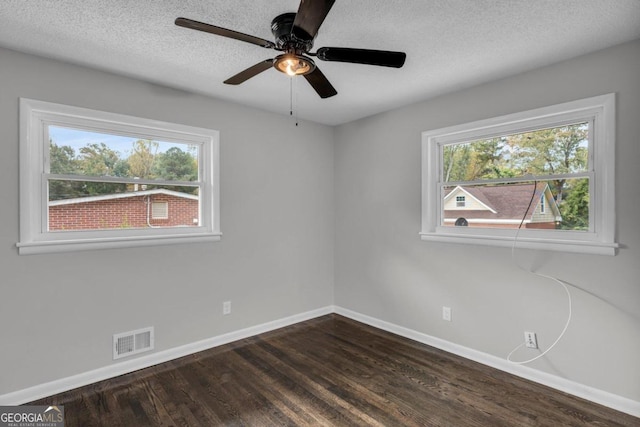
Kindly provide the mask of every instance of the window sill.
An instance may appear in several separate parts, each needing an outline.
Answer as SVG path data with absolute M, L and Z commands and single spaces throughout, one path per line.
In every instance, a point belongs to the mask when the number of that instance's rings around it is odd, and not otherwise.
M 562 240 L 558 239 L 540 239 L 524 237 L 518 237 L 515 246 L 516 249 L 531 249 L 556 251 L 574 253 L 604 255 L 615 256 L 619 245 L 616 243 L 607 243 L 587 241 Z M 427 241 L 490 246 L 499 247 L 514 247 L 514 240 L 512 237 L 508 237 L 485 235 L 457 235 L 437 233 L 420 233 L 421 239 Z
M 120 248 L 154 246 L 168 244 L 178 244 L 208 242 L 220 241 L 221 237 L 221 233 L 209 233 L 205 234 L 199 234 L 159 236 L 103 238 L 75 240 L 41 241 L 31 242 L 19 242 L 16 244 L 19 255 L 25 255 L 49 253 L 57 253 L 88 250 Z

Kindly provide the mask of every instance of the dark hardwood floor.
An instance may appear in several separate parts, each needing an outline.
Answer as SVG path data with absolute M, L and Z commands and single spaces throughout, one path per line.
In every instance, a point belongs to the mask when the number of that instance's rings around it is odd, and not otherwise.
M 109 380 L 36 401 L 31 404 L 63 404 L 67 426 L 270 426 L 307 425 L 430 426 L 640 426 L 640 419 L 580 399 L 407 339 L 376 329 L 337 315 L 328 315 Z

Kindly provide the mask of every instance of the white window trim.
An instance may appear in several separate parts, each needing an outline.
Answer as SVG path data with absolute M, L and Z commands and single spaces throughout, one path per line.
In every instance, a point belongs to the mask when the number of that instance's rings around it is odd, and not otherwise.
M 513 247 L 516 238 L 515 247 L 583 253 L 615 255 L 618 245 L 615 240 L 615 93 L 603 95 L 469 123 L 422 132 L 422 222 L 421 239 L 428 241 Z M 476 140 L 548 127 L 579 120 L 593 121 L 590 150 L 589 174 L 593 204 L 590 210 L 590 231 L 550 230 L 527 230 L 489 229 L 462 227 L 442 227 L 442 200 L 440 196 L 441 162 L 439 147 L 444 144 Z
M 33 254 L 98 249 L 214 241 L 220 240 L 219 132 L 214 130 L 59 104 L 29 99 L 20 98 L 20 240 L 16 245 L 20 254 Z M 199 146 L 202 189 L 200 196 L 201 222 L 197 227 L 188 227 L 118 230 L 65 231 L 47 232 L 47 187 L 42 178 L 44 172 L 46 127 L 51 124 L 73 125 L 102 132 L 147 138 L 151 137 L 167 141 L 186 142 Z

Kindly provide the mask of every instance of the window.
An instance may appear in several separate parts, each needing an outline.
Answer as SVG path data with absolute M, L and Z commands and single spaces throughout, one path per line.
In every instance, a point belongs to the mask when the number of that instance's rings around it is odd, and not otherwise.
M 20 99 L 20 123 L 20 241 L 17 245 L 20 254 L 117 247 L 219 240 L 219 144 L 217 131 L 26 99 Z
M 152 202 L 152 214 L 151 212 L 152 219 L 167 219 L 169 218 L 168 209 L 168 202 Z
M 517 237 L 517 247 L 615 255 L 617 246 L 614 239 L 615 221 L 614 175 L 615 159 L 615 100 L 614 93 L 586 99 L 422 133 L 423 160 L 423 208 L 421 236 L 424 240 L 511 246 Z M 460 219 L 464 212 L 464 228 Z

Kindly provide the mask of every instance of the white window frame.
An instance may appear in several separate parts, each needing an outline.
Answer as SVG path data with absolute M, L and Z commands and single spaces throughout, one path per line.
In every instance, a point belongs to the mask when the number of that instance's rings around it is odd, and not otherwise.
M 615 237 L 615 93 L 603 95 L 469 123 L 422 132 L 422 222 L 421 239 L 428 241 L 487 245 L 537 249 L 596 254 L 615 255 L 618 247 Z M 555 230 L 502 229 L 442 226 L 443 207 L 441 194 L 442 182 L 442 146 L 547 128 L 581 121 L 590 122 L 588 175 L 590 186 L 590 231 Z M 525 177 L 528 182 L 536 177 Z M 539 180 L 545 180 L 549 177 L 541 176 Z
M 219 132 L 214 130 L 59 104 L 30 99 L 20 98 L 20 240 L 16 245 L 20 254 L 63 252 L 81 250 L 216 241 L 220 239 Z M 46 166 L 49 143 L 48 125 L 76 128 L 117 135 L 128 136 L 190 144 L 198 147 L 199 159 L 199 179 L 194 184 L 199 186 L 200 208 L 200 223 L 194 227 L 150 228 L 141 229 L 48 231 L 48 191 Z M 142 184 L 154 184 L 153 180 L 138 180 Z

